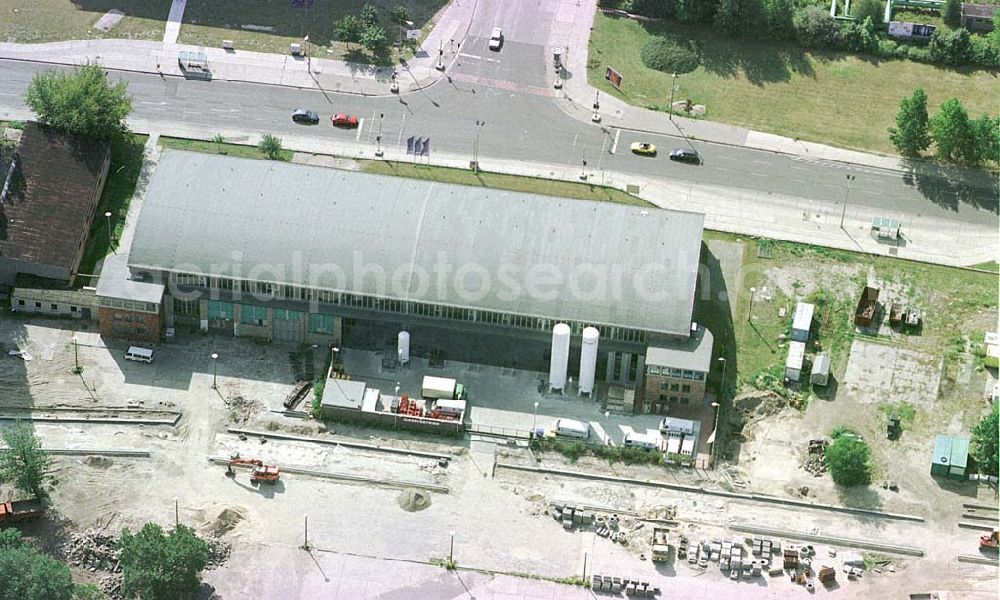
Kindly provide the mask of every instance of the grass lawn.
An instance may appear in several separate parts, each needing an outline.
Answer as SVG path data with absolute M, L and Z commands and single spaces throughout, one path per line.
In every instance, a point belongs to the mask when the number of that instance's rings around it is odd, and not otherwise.
M 162 147 L 174 149 L 227 155 L 235 157 L 259 159 L 266 160 L 267 158 L 256 146 L 196 140 L 168 137 L 160 137 L 159 142 Z M 282 150 L 279 160 L 290 161 L 294 152 L 289 150 Z
M 790 137 L 854 149 L 893 152 L 886 129 L 893 124 L 900 100 L 919 85 L 927 91 L 931 113 L 948 97 L 958 97 L 975 117 L 985 112 L 997 115 L 998 72 L 982 70 L 957 71 L 903 60 L 884 60 L 861 58 L 834 52 L 810 52 L 791 44 L 763 43 L 727 39 L 707 28 L 688 26 L 670 21 L 645 23 L 597 13 L 591 38 L 588 73 L 590 83 L 637 106 L 666 107 L 670 99 L 671 75 L 644 67 L 640 57 L 641 47 L 655 33 L 691 39 L 701 50 L 703 64 L 694 72 L 678 76 L 675 99 L 688 99 L 706 106 L 708 119 Z M 604 78 L 605 67 L 612 66 L 622 73 L 624 94 L 617 92 Z
M 22 0 L 0 0 L 0 42 L 36 43 L 69 40 L 80 40 L 110 38 L 122 38 L 148 40 L 162 39 L 170 6 L 170 0 L 48 0 L 29 2 Z M 92 27 L 110 9 L 116 9 L 124 13 L 125 17 L 107 33 Z
M 334 22 L 349 14 L 358 15 L 366 0 L 317 1 L 309 9 L 292 7 L 290 0 L 238 0 L 226 2 L 215 0 L 188 0 L 179 42 L 219 48 L 223 39 L 234 40 L 237 49 L 288 54 L 290 43 L 301 42 L 305 35 L 309 34 L 311 50 L 314 56 L 356 62 L 369 62 L 375 59 L 356 44 L 349 48 L 344 44 L 333 41 Z M 401 5 L 408 9 L 415 28 L 425 28 L 435 13 L 446 4 L 448 0 L 369 0 L 378 11 L 379 18 L 391 41 L 398 40 L 399 28 L 389 21 L 389 13 L 394 6 Z
M 448 183 L 550 195 L 577 199 L 610 202 L 646 207 L 653 206 L 642 199 L 616 189 L 580 183 L 484 172 L 474 173 L 470 170 L 430 166 L 388 161 L 372 161 L 363 163 L 363 171 L 371 173 L 398 176 Z
M 132 135 L 124 140 L 115 142 L 112 148 L 111 162 L 102 195 L 99 201 L 79 268 L 80 274 L 93 274 L 97 260 L 105 256 L 111 248 L 116 248 L 122 232 L 130 203 L 133 196 L 143 161 L 143 149 L 148 137 L 144 135 Z M 110 222 L 113 235 L 109 235 L 108 221 L 104 214 L 110 210 L 112 214 Z M 85 284 L 96 285 L 96 280 Z

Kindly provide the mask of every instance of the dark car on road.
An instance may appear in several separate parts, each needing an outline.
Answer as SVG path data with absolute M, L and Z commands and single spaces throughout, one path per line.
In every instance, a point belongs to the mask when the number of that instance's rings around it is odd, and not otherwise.
M 685 162 L 695 164 L 700 164 L 701 161 L 700 156 L 695 150 L 678 148 L 671 151 L 669 157 L 671 161 Z
M 319 121 L 319 115 L 314 111 L 303 109 L 296 109 L 292 115 L 292 119 L 295 123 L 306 124 L 317 124 Z

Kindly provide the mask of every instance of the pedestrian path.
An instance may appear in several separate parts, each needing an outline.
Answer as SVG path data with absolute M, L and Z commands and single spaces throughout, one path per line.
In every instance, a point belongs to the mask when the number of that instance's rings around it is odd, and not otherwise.
M 165 29 L 163 41 L 164 46 L 176 44 L 179 35 L 187 0 L 173 0 L 170 9 Z

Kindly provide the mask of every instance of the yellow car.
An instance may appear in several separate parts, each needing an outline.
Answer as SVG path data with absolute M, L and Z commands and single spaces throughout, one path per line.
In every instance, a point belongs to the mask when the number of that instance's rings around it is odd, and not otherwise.
M 652 156 L 656 155 L 657 150 L 654 144 L 643 142 L 633 142 L 630 147 L 633 153 L 641 155 Z

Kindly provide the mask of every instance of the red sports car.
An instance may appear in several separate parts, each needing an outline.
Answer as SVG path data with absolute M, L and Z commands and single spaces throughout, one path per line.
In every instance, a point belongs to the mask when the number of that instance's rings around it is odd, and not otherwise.
M 331 116 L 331 121 L 334 126 L 345 127 L 357 127 L 359 122 L 357 117 L 353 115 L 349 115 L 345 113 L 339 113 Z

